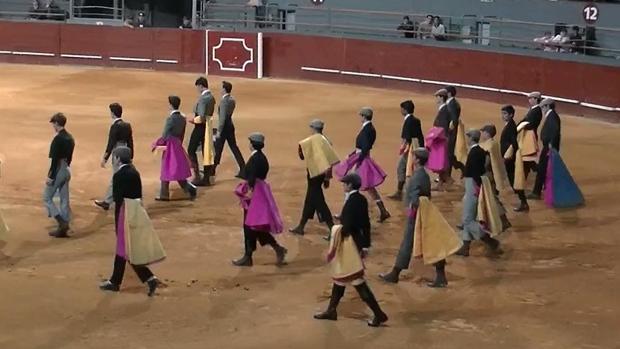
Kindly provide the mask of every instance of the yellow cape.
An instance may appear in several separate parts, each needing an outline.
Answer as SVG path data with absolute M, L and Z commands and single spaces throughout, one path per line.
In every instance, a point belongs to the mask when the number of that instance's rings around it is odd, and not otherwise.
M 207 166 L 214 165 L 215 151 L 213 136 L 213 117 L 208 117 L 206 124 L 205 136 L 204 140 L 203 161 L 203 166 Z
M 491 165 L 492 169 L 493 177 L 497 190 L 502 191 L 510 188 L 510 185 L 505 166 L 503 157 L 501 153 L 500 147 L 498 142 L 493 139 L 488 140 L 480 143 L 481 148 L 488 152 L 491 160 Z
M 416 216 L 413 253 L 413 257 L 422 257 L 424 264 L 431 264 L 442 260 L 459 250 L 462 245 L 462 242 L 436 206 L 426 197 L 419 197 L 419 204 Z
M 477 216 L 477 221 L 485 223 L 492 236 L 494 236 L 502 232 L 502 226 L 499 207 L 495 197 L 491 183 L 488 177 L 482 175 L 482 185 L 478 199 Z
M 333 279 L 344 279 L 359 273 L 365 269 L 359 252 L 351 236 L 348 236 L 342 239 L 342 225 L 336 225 L 332 228 L 328 256 L 334 256 L 329 263 Z
M 306 138 L 299 143 L 302 150 L 308 171 L 311 178 L 316 177 L 324 173 L 340 161 L 332 146 L 324 136 L 320 134 L 315 134 Z
M 406 177 L 410 177 L 412 176 L 415 169 L 414 153 L 415 151 L 419 146 L 419 142 L 417 138 L 413 138 L 412 140 L 412 144 L 410 145 L 406 151 L 407 155 L 406 172 Z
M 7 234 L 9 231 L 9 229 L 4 220 L 1 211 L 0 213 L 0 241 L 7 241 Z
M 467 141 L 465 135 L 465 126 L 460 119 L 457 130 L 457 134 L 454 153 L 456 160 L 460 163 L 465 164 L 467 159 L 468 152 Z
M 132 264 L 137 265 L 144 265 L 163 260 L 167 256 L 159 238 L 146 211 L 142 205 L 140 199 L 124 199 L 125 219 L 125 249 L 128 261 Z
M 533 130 L 527 130 L 523 128 L 530 122 L 523 122 L 519 124 L 518 129 L 517 141 L 524 161 L 538 161 L 538 152 L 539 148 L 536 136 Z

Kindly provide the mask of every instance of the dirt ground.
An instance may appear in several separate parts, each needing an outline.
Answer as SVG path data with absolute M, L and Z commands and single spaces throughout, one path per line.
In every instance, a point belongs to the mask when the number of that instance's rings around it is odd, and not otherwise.
M 167 111 L 167 95 L 181 95 L 182 110 L 189 115 L 195 99 L 194 74 L 94 68 L 0 65 L 0 152 L 5 155 L 0 182 L 0 207 L 12 231 L 6 244 L 0 243 L 0 348 L 467 348 L 620 348 L 618 237 L 619 210 L 616 201 L 620 194 L 618 155 L 611 148 L 620 146 L 619 126 L 563 115 L 562 154 L 586 198 L 587 205 L 579 210 L 554 211 L 535 201 L 529 214 L 510 215 L 514 228 L 500 238 L 506 252 L 500 259 L 487 259 L 478 244 L 469 259 L 451 257 L 448 261 L 449 288 L 441 290 L 428 289 L 423 282 L 434 272 L 417 260 L 398 285 L 384 285 L 376 275 L 391 268 L 401 238 L 404 215 L 398 203 L 387 202 L 394 218 L 383 224 L 373 224 L 374 244 L 368 264 L 368 282 L 391 319 L 386 327 L 371 330 L 363 320 L 370 314 L 353 289 L 348 289 L 339 309 L 339 322 L 322 322 L 311 319 L 314 312 L 325 307 L 331 286 L 324 260 L 324 227 L 310 222 L 305 238 L 283 234 L 279 239 L 289 250 L 287 267 L 275 268 L 273 251 L 258 248 L 253 269 L 234 268 L 229 261 L 242 255 L 241 213 L 233 194 L 235 166 L 230 153 L 226 151 L 216 187 L 200 190 L 197 202 L 156 203 L 153 199 L 158 185 L 159 160 L 150 153 L 150 143 L 160 134 Z M 238 106 L 235 116 L 238 137 L 244 156 L 248 157 L 246 135 L 258 129 L 266 134 L 271 183 L 287 228 L 298 221 L 305 191 L 305 168 L 297 156 L 297 142 L 308 134 L 307 122 L 315 116 L 326 120 L 326 131 L 342 157 L 352 149 L 359 122 L 355 112 L 363 105 L 373 106 L 378 139 L 372 154 L 390 175 L 381 189 L 383 196 L 393 192 L 401 118 L 398 105 L 404 98 L 413 98 L 425 130 L 429 129 L 436 109 L 432 97 L 400 91 L 294 81 L 232 79 Z M 100 211 L 90 201 L 104 195 L 111 171 L 99 167 L 110 121 L 107 106 L 117 100 L 125 107 L 124 117 L 133 124 L 136 147 L 136 165 L 142 174 L 146 204 L 170 257 L 152 268 L 166 285 L 152 300 L 129 268 L 119 294 L 102 293 L 97 287 L 100 280 L 110 275 L 114 250 L 113 214 Z M 47 119 L 57 110 L 68 114 L 68 127 L 77 144 L 72 167 L 71 197 L 75 218 L 71 239 L 52 240 L 46 234 L 54 225 L 46 216 L 41 197 L 48 163 L 48 149 L 53 133 Z M 492 120 L 501 129 L 498 104 L 462 99 L 463 117 L 467 126 L 479 126 Z M 433 199 L 453 225 L 459 223 L 462 188 L 456 185 L 452 191 L 436 195 Z M 333 212 L 340 210 L 344 193 L 336 182 L 326 193 Z M 218 95 L 221 77 L 209 78 Z M 516 204 L 516 197 L 509 193 L 503 196 L 505 203 Z M 520 105 L 517 119 L 526 111 Z

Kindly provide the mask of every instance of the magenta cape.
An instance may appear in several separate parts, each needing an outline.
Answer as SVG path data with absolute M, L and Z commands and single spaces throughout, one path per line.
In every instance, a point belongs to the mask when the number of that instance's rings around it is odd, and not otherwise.
M 269 184 L 261 180 L 257 179 L 251 197 L 248 195 L 250 191 L 250 185 L 246 182 L 241 183 L 235 188 L 235 193 L 240 200 L 241 207 L 247 211 L 244 224 L 254 230 L 258 231 L 269 232 L 272 234 L 280 234 L 283 230 L 283 223 L 276 203 L 271 191 Z
M 153 145 L 153 149 L 157 146 L 167 146 L 162 156 L 160 179 L 167 182 L 185 180 L 191 176 L 191 171 L 189 158 L 179 139 L 175 137 L 170 137 L 166 138 L 159 138 Z
M 444 129 L 440 127 L 433 127 L 427 134 L 425 141 L 426 146 L 429 151 L 429 158 L 426 167 L 434 172 L 442 172 L 446 170 L 448 166 L 448 144 Z
M 334 173 L 338 179 L 341 179 L 355 167 L 355 172 L 361 177 L 362 185 L 360 190 L 365 191 L 369 189 L 374 188 L 380 185 L 384 182 L 387 175 L 373 159 L 369 156 L 367 156 L 358 164 L 361 153 L 351 153 L 347 159 L 334 166 Z

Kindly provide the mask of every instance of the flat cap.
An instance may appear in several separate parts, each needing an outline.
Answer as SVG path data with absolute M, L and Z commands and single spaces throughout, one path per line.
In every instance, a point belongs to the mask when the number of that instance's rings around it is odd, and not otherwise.
M 535 91 L 530 93 L 526 96 L 529 98 L 541 98 L 541 93 L 537 91 Z
M 324 127 L 324 122 L 321 120 L 319 119 L 315 119 L 310 122 L 309 126 L 314 129 L 323 129 Z
M 361 178 L 357 173 L 350 173 L 346 175 L 341 179 L 341 182 L 348 184 L 349 184 L 356 190 L 360 188 L 362 183 Z
M 253 132 L 255 133 L 251 133 L 248 138 L 251 142 L 254 142 L 264 144 L 265 138 L 265 137 L 262 133 L 258 132 Z
M 368 118 L 372 118 L 373 116 L 373 112 L 372 108 L 368 107 L 364 107 L 359 111 L 359 115 Z
M 440 89 L 435 92 L 434 96 L 443 96 L 447 97 L 448 95 L 448 93 L 446 89 Z
M 498 133 L 497 132 L 495 125 L 491 124 L 487 124 L 480 129 L 481 132 L 485 132 L 489 134 L 492 137 L 496 137 L 494 136 Z
M 466 135 L 472 138 L 479 140 L 481 135 L 481 134 L 480 130 L 476 129 L 471 129 L 466 132 Z
M 542 106 L 547 105 L 551 105 L 555 103 L 555 100 L 551 98 L 546 98 L 539 104 Z
M 429 156 L 429 151 L 424 147 L 419 147 L 414 150 L 414 154 L 416 158 L 427 160 Z

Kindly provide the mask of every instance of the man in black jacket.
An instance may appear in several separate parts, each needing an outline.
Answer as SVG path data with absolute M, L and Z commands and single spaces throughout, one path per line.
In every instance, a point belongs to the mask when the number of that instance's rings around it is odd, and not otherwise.
M 527 94 L 529 109 L 525 117 L 519 122 L 517 128 L 519 132 L 523 129 L 533 131 L 536 144 L 538 143 L 538 129 L 543 117 L 542 111 L 539 105 L 541 103 L 542 97 L 540 92 L 535 91 Z M 537 154 L 530 155 L 530 154 L 524 154 L 524 166 L 525 176 L 527 180 L 528 175 L 531 170 L 536 171 L 537 169 L 537 164 L 536 162 Z M 527 125 L 523 126 L 520 125 L 525 122 L 529 123 Z
M 555 102 L 552 98 L 547 98 L 540 103 L 541 109 L 545 116 L 545 121 L 541 131 L 541 139 L 543 146 L 541 153 L 534 187 L 532 192 L 529 196 L 530 199 L 540 200 L 542 190 L 546 177 L 549 149 L 553 148 L 558 151 L 560 150 L 561 130 L 561 123 L 560 118 L 555 109 Z
M 132 150 L 124 146 L 116 148 L 113 152 L 113 157 L 112 161 L 116 163 L 118 170 L 113 177 L 113 197 L 115 205 L 115 231 L 118 236 L 118 231 L 119 217 L 125 198 L 132 199 L 142 199 L 142 187 L 140 174 L 135 167 L 131 164 L 132 154 Z M 122 282 L 127 261 L 119 255 L 115 255 L 114 266 L 113 273 L 109 280 L 104 281 L 100 286 L 100 290 L 107 291 L 118 292 Z M 157 279 L 147 266 L 139 265 L 131 265 L 141 281 L 147 285 L 149 298 L 153 296 L 158 285 Z
M 72 161 L 75 144 L 73 137 L 65 129 L 67 119 L 63 113 L 55 113 L 50 120 L 56 134 L 50 146 L 49 156 L 51 163 L 48 173 L 44 193 L 44 200 L 48 213 L 48 217 L 54 218 L 58 224 L 57 230 L 49 233 L 50 237 L 63 238 L 68 237 L 69 223 L 71 216 L 69 185 L 71 178 L 70 166 Z M 57 192 L 60 199 L 60 207 L 57 207 L 53 199 Z
M 341 212 L 340 219 L 342 226 L 342 234 L 341 238 L 351 236 L 357 248 L 357 252 L 361 253 L 362 259 L 366 256 L 371 244 L 370 229 L 370 220 L 368 210 L 368 203 L 366 199 L 359 191 L 362 184 L 360 176 L 354 172 L 341 178 L 345 193 L 345 203 Z M 389 320 L 387 316 L 382 310 L 364 278 L 362 268 L 361 272 L 346 279 L 342 279 L 334 280 L 330 302 L 327 310 L 314 315 L 314 318 L 320 320 L 337 320 L 337 307 L 341 299 L 345 292 L 346 284 L 351 283 L 355 287 L 361 298 L 369 307 L 373 311 L 374 317 L 368 321 L 368 326 L 377 327 Z
M 398 180 L 396 192 L 387 198 L 400 201 L 402 198 L 402 194 L 406 180 L 406 176 L 407 164 L 409 152 L 414 150 L 416 146 L 413 144 L 413 140 L 417 138 L 417 147 L 424 147 L 424 138 L 421 126 L 421 121 L 413 115 L 415 108 L 413 101 L 408 100 L 401 103 L 401 113 L 404 117 L 404 119 L 401 131 L 401 137 L 400 158 L 397 167 L 397 178 Z
M 199 94 L 198 100 L 194 108 L 194 118 L 188 118 L 188 122 L 195 126 L 191 134 L 187 150 L 191 163 L 194 174 L 194 178 L 192 184 L 196 186 L 208 186 L 212 185 L 211 179 L 215 174 L 213 165 L 215 152 L 212 137 L 207 136 L 212 132 L 212 119 L 215 107 L 215 99 L 209 89 L 208 80 L 204 77 L 199 77 L 195 82 L 196 89 Z M 200 147 L 203 155 L 203 169 L 204 174 L 202 178 L 200 174 L 198 158 L 196 154 Z
M 134 147 L 131 124 L 123 120 L 122 117 L 123 110 L 121 105 L 117 103 L 113 103 L 109 105 L 111 118 L 113 120 L 109 130 L 107 146 L 101 161 L 101 167 L 104 168 L 114 149 L 121 146 L 127 146 L 132 152 L 132 158 L 133 156 Z M 113 194 L 112 181 L 111 181 L 104 200 L 94 200 L 95 205 L 107 211 L 113 202 Z M 114 162 L 112 162 L 112 166 L 113 174 L 117 172 L 118 168 L 116 167 Z
M 438 111 L 433 123 L 433 127 L 439 127 L 444 130 L 444 134 L 449 141 L 451 126 L 453 129 L 452 119 L 452 115 L 447 107 L 448 93 L 446 89 L 441 89 L 435 92 L 436 101 L 438 106 Z M 451 161 L 451 154 L 448 143 L 446 150 L 447 163 L 445 168 L 439 174 L 437 190 L 444 190 L 446 185 L 453 182 L 450 171 Z
M 450 114 L 448 145 L 449 158 L 450 164 L 448 170 L 448 175 L 451 176 L 452 168 L 460 170 L 463 177 L 464 165 L 456 160 L 455 153 L 455 149 L 461 112 L 461 106 L 456 97 L 457 92 L 455 86 L 447 86 L 446 89 L 448 96 L 446 102 L 446 106 Z
M 505 124 L 500 137 L 500 149 L 501 153 L 504 158 L 504 162 L 509 181 L 520 201 L 520 205 L 514 209 L 517 212 L 525 212 L 529 211 L 529 207 L 524 190 L 514 188 L 515 184 L 515 171 L 517 158 L 516 153 L 519 148 L 517 138 L 517 127 L 514 120 L 515 110 L 512 105 L 507 105 L 502 107 L 501 111 L 503 120 Z M 519 161 L 523 161 L 520 158 Z
M 235 99 L 231 95 L 233 85 L 227 81 L 222 81 L 222 99 L 218 107 L 218 124 L 215 143 L 215 156 L 214 165 L 216 169 L 220 162 L 226 141 L 237 163 L 239 170 L 235 177 L 241 178 L 245 165 L 243 156 L 237 145 L 235 133 L 235 126 L 233 122 L 233 115 L 236 105 Z

